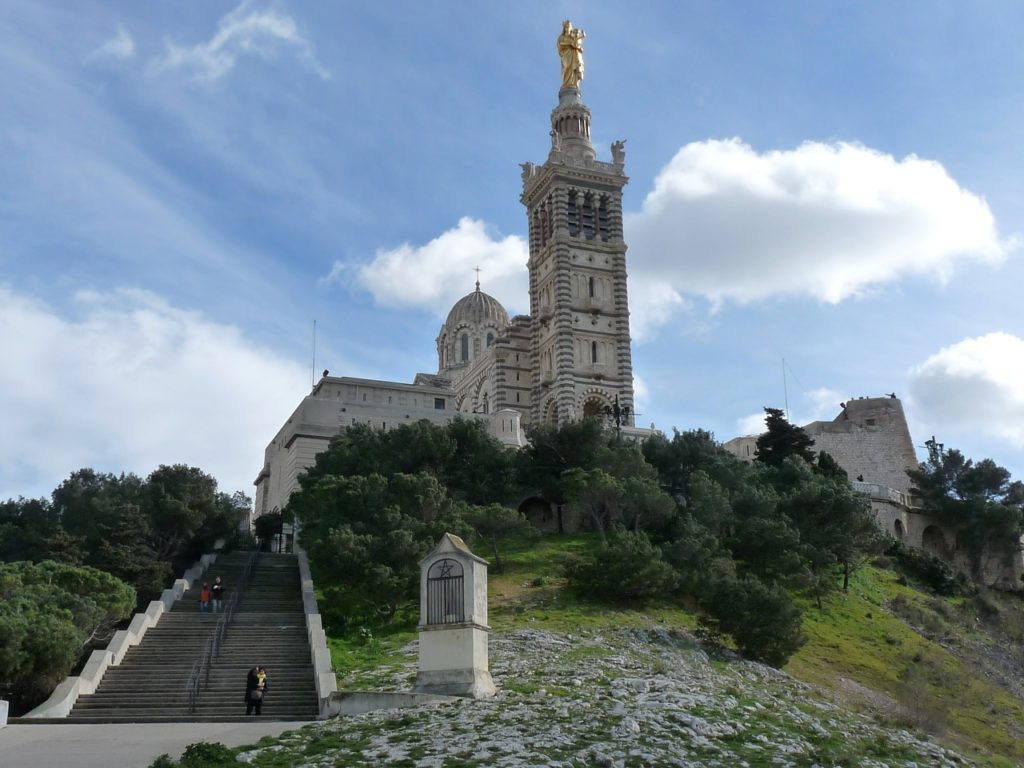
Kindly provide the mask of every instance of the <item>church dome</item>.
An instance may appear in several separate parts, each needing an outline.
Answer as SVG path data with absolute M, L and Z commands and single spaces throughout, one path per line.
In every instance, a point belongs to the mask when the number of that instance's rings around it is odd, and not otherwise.
M 507 311 L 496 299 L 480 290 L 478 282 L 475 291 L 468 294 L 456 302 L 449 313 L 445 323 L 446 328 L 453 330 L 464 325 L 478 326 L 491 323 L 501 329 L 509 325 L 509 317 Z

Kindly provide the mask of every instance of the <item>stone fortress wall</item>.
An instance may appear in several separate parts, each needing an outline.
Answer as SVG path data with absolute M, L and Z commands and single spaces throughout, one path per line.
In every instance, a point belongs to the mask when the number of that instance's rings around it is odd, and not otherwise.
M 911 482 L 906 472 L 919 466 L 901 401 L 893 394 L 881 397 L 858 397 L 841 404 L 842 411 L 831 421 L 815 421 L 803 427 L 815 443 L 812 450 L 828 452 L 847 473 L 854 488 L 868 496 L 879 527 L 908 546 L 927 551 L 968 575 L 979 576 L 985 584 L 1004 589 L 1021 590 L 1024 586 L 1024 560 L 1019 550 L 1013 557 L 993 552 L 984 554 L 976 574 L 967 554 L 960 548 L 956 529 L 942 524 L 925 513 L 911 493 Z M 723 443 L 724 448 L 742 459 L 754 461 L 757 436 L 742 436 Z

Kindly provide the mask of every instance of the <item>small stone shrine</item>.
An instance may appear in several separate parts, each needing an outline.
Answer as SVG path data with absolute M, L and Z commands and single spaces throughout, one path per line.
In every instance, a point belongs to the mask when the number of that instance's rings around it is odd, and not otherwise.
M 432 552 L 421 561 L 421 584 L 418 673 L 414 689 L 419 692 L 480 698 L 492 696 L 496 690 L 490 674 L 488 661 L 487 562 L 471 552 L 460 537 L 447 532 Z

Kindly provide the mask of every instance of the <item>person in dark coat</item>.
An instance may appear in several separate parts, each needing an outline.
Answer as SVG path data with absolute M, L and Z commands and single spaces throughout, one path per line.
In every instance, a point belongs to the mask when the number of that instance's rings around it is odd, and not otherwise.
M 211 588 L 211 594 L 213 605 L 213 612 L 216 613 L 222 610 L 223 606 L 222 600 L 225 587 L 220 576 L 217 576 L 214 583 Z
M 267 687 L 266 672 L 264 668 L 260 666 L 256 666 L 251 669 L 247 675 L 246 692 L 245 698 L 246 702 L 246 715 L 252 715 L 254 710 L 257 716 L 261 715 L 261 710 Z

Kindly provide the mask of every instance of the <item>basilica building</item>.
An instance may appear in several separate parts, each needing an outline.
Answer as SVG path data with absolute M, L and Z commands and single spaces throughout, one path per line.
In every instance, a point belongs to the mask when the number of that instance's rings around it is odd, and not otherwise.
M 544 164 L 522 163 L 522 203 L 526 209 L 529 232 L 529 315 L 510 317 L 504 306 L 477 286 L 454 304 L 437 336 L 437 373 L 416 373 L 412 384 L 323 375 L 266 448 L 264 464 L 255 481 L 256 516 L 283 508 L 302 474 L 340 431 L 359 422 L 384 430 L 422 419 L 441 424 L 459 416 L 484 420 L 495 437 L 511 447 L 524 445 L 523 427 L 535 423 L 564 423 L 590 416 L 614 413 L 624 433 L 647 434 L 633 427 L 633 385 L 621 192 L 626 183 L 624 142 L 613 143 L 610 162 L 599 160 L 591 141 L 591 113 L 581 99 L 582 60 L 581 35 L 570 26 L 558 40 L 563 76 L 550 127 L 551 147 Z

